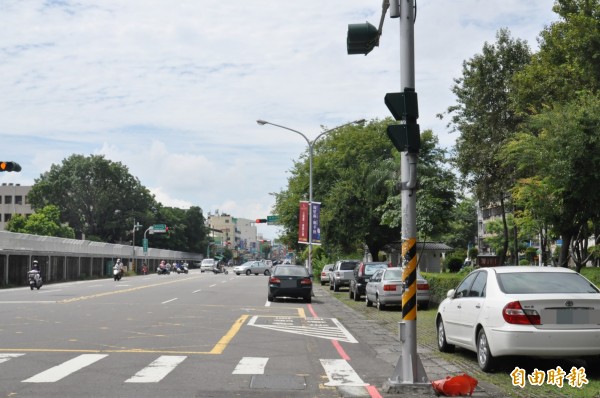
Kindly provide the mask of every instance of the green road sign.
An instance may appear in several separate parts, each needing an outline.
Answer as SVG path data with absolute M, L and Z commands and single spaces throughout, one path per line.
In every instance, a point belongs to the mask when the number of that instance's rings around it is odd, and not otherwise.
M 153 226 L 153 230 L 155 233 L 166 232 L 166 225 L 164 224 L 156 224 Z
M 271 224 L 275 224 L 278 223 L 279 219 L 279 216 L 277 215 L 269 215 L 271 216 L 267 216 L 267 223 Z
M 148 249 L 148 239 L 143 239 L 143 252 L 146 253 L 147 253 Z

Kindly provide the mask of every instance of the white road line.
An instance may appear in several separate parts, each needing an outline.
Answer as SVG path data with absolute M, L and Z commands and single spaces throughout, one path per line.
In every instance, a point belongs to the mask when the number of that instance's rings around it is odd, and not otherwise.
M 165 304 L 176 300 L 179 298 L 174 298 L 169 300 L 168 300 L 161 303 L 161 304 Z
M 55 382 L 73 373 L 102 359 L 108 355 L 106 354 L 84 354 L 49 369 L 21 382 L 38 383 Z
M 325 383 L 325 386 L 365 386 L 370 385 L 362 380 L 346 360 L 340 359 L 319 359 L 329 379 L 329 382 Z
M 193 294 L 197 293 L 201 291 L 201 289 L 200 289 L 193 291 Z
M 217 285 L 218 284 L 212 284 L 214 285 L 210 285 L 209 287 L 213 287 Z
M 243 357 L 239 362 L 234 370 L 231 374 L 264 374 L 264 370 L 266 365 L 269 358 L 259 357 Z
M 20 354 L 14 353 L 16 354 L 8 353 L 6 354 L 0 354 L 0 363 L 6 362 L 7 361 L 13 358 L 18 357 L 23 355 L 25 354 Z
M 172 371 L 175 367 L 186 359 L 186 356 L 161 356 L 145 368 L 141 370 L 132 377 L 124 382 L 129 383 L 155 383 L 160 381 Z
M 268 301 L 265 303 L 265 307 L 270 307 L 271 306 L 271 302 L 269 301 Z

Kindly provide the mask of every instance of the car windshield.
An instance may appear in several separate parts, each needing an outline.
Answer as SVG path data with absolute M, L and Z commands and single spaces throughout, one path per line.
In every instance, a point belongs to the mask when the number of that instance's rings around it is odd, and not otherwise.
M 342 270 L 354 270 L 357 264 L 356 262 L 342 262 L 339 269 Z
M 387 268 L 387 264 L 385 263 L 377 263 L 375 264 L 366 264 L 365 267 L 365 274 L 367 275 L 371 275 L 375 273 L 378 269 Z
M 385 273 L 384 278 L 386 280 L 401 280 L 402 278 L 402 269 L 398 268 L 391 268 Z
M 577 273 L 541 272 L 516 272 L 512 273 L 498 273 L 497 278 L 500 288 L 504 293 L 511 294 L 557 293 L 599 293 L 599 290 L 591 283 Z
M 297 266 L 291 267 L 287 266 L 289 267 L 277 267 L 274 272 L 273 275 L 278 276 L 292 276 L 307 277 L 309 276 L 308 271 L 307 269 L 301 266 Z

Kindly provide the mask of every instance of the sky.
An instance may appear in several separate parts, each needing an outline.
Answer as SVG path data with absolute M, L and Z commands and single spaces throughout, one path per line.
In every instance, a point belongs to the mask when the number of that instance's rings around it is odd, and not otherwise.
M 384 103 L 385 93 L 400 91 L 399 20 L 385 17 L 380 45 L 367 55 L 347 55 L 346 42 L 348 24 L 368 22 L 378 27 L 382 10 L 381 0 L 309 0 L 297 1 L 263 0 L 229 2 L 217 0 L 0 0 L 0 160 L 14 160 L 22 166 L 21 173 L 0 173 L 0 183 L 32 185 L 35 179 L 73 154 L 103 155 L 109 160 L 121 162 L 165 206 L 202 208 L 206 216 L 218 212 L 253 220 L 271 215 L 275 193 L 285 189 L 293 164 L 307 148 L 307 142 L 297 133 L 269 125 L 257 125 L 258 118 L 302 132 L 311 140 L 323 131 L 358 119 L 382 119 L 391 115 Z M 557 20 L 550 0 L 419 0 L 415 28 L 415 78 L 421 131 L 432 128 L 443 147 L 451 148 L 457 137 L 436 116 L 457 102 L 451 91 L 453 79 L 461 77 L 463 62 L 480 53 L 485 42 L 494 43 L 498 29 L 508 28 L 513 38 L 526 40 L 533 51 L 537 50 L 537 37 L 544 27 Z M 276 238 L 278 227 L 258 224 L 259 232 L 268 239 Z

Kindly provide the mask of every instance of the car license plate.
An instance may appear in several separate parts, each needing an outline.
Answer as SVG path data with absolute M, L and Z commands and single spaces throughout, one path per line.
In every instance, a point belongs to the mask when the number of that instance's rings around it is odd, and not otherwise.
M 572 324 L 574 325 L 579 324 L 586 324 L 590 323 L 590 310 L 583 308 L 565 308 L 563 309 L 556 309 L 556 324 Z
M 282 280 L 280 286 L 283 288 L 292 288 L 297 286 L 296 280 Z

